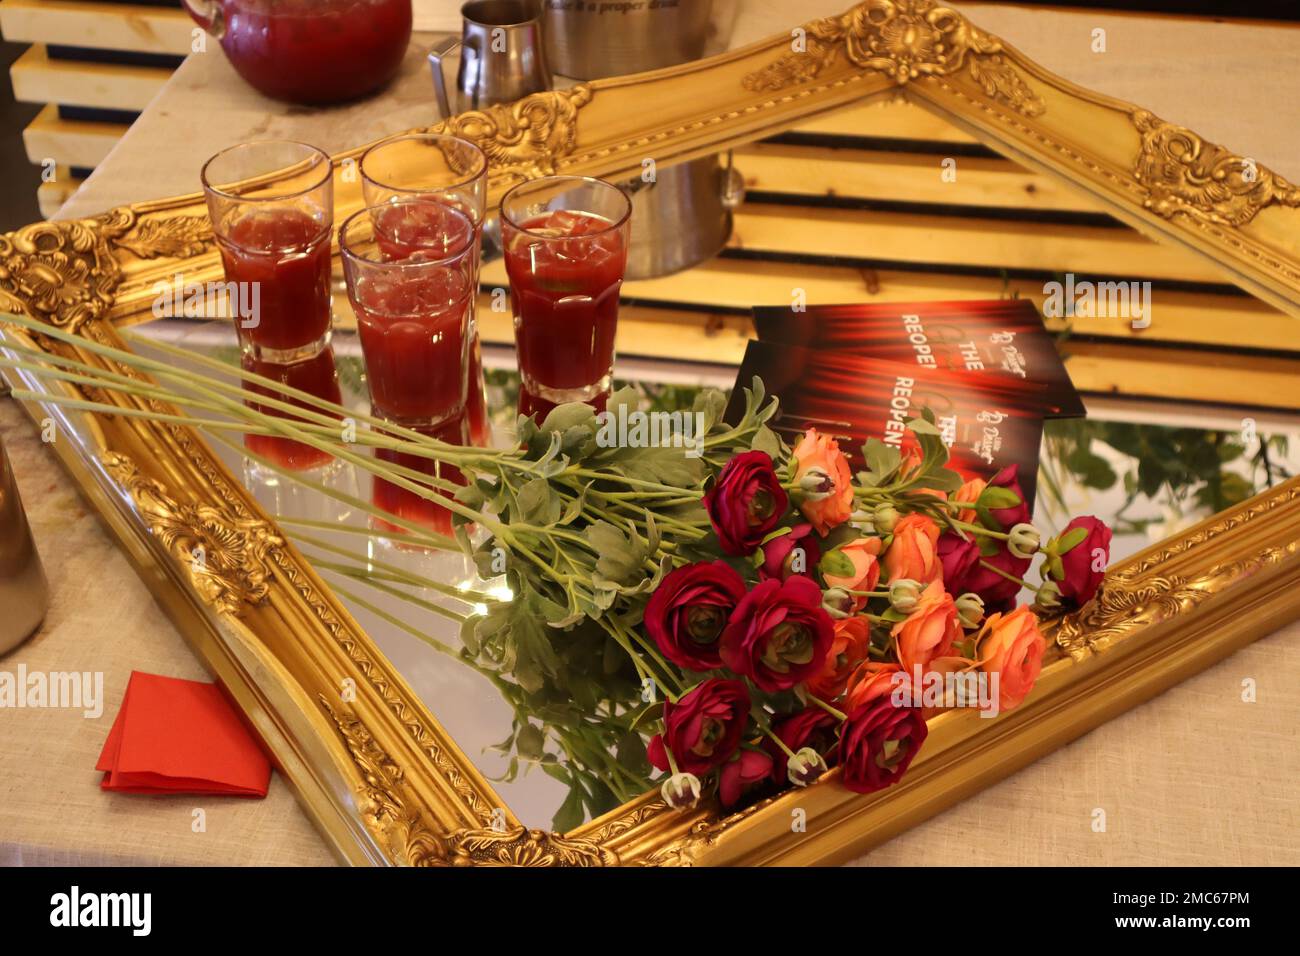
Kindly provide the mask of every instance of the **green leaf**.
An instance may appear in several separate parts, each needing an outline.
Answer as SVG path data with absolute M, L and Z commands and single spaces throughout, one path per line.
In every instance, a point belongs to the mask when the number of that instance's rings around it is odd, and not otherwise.
M 784 455 L 783 443 L 778 434 L 765 424 L 758 427 L 751 444 L 752 449 L 766 452 L 774 461 L 780 460 Z
M 639 541 L 634 542 L 621 530 L 608 522 L 601 520 L 593 523 L 584 531 L 584 537 L 589 541 L 597 555 L 596 570 L 601 577 L 620 584 L 631 584 L 645 576 L 643 566 L 648 553 Z
M 545 737 L 542 730 L 530 722 L 525 722 L 520 728 L 516 736 L 515 745 L 516 750 L 521 756 L 535 760 L 540 759 L 543 753 Z
M 879 479 L 891 473 L 899 466 L 901 459 L 900 451 L 896 446 L 887 444 L 878 438 L 869 438 L 863 447 L 864 458 L 872 475 Z
M 855 567 L 850 559 L 838 550 L 831 550 L 823 554 L 818 564 L 818 570 L 824 575 L 830 575 L 838 577 L 852 577 L 855 573 Z
M 1056 553 L 1061 554 L 1067 553 L 1080 544 L 1087 538 L 1087 529 L 1080 527 L 1075 527 L 1058 538 Z
M 552 821 L 552 829 L 558 833 L 564 833 L 576 828 L 582 824 L 585 818 L 583 793 L 575 784 L 568 795 L 554 815 Z
M 559 521 L 564 509 L 560 498 L 547 479 L 538 477 L 528 481 L 520 490 L 516 499 L 519 519 L 526 523 L 541 526 L 550 526 Z
M 1000 486 L 988 486 L 981 493 L 977 501 L 978 505 L 984 508 L 993 509 L 1013 508 L 1019 505 L 1023 499 L 1012 489 Z
M 643 710 L 639 712 L 630 724 L 630 729 L 637 730 L 648 726 L 654 722 L 662 719 L 663 709 L 663 701 L 655 701 L 646 706 Z

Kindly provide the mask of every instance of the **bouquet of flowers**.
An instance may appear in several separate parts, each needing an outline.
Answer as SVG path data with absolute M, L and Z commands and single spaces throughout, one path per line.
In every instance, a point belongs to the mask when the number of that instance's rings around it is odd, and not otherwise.
M 343 495 L 349 507 L 374 513 L 386 536 L 417 547 L 463 551 L 495 588 L 453 586 L 312 537 L 313 523 L 281 519 L 321 569 L 400 597 L 459 623 L 462 647 L 448 647 L 395 615 L 384 616 L 488 677 L 515 709 L 514 726 L 499 748 L 511 755 L 511 775 L 523 761 L 570 785 L 570 796 L 554 820 L 560 831 L 644 791 L 655 776 L 669 804 L 688 807 L 715 786 L 723 806 L 733 807 L 790 785 L 803 786 L 837 765 L 842 785 L 865 794 L 898 782 L 926 738 L 926 717 L 949 707 L 976 706 L 989 715 L 1018 706 L 1034 686 L 1045 649 L 1038 615 L 1085 603 L 1097 592 L 1109 555 L 1110 530 L 1095 517 L 1079 517 L 1048 541 L 1034 527 L 1013 467 L 984 480 L 948 468 L 948 451 L 929 411 L 911 421 L 898 444 L 869 440 L 856 475 L 835 440 L 810 429 L 790 448 L 768 424 L 778 408 L 755 378 L 736 423 L 724 422 L 725 397 L 715 389 L 698 392 L 689 410 L 645 411 L 635 389 L 617 390 L 600 413 L 583 404 L 561 404 L 540 421 L 520 416 L 510 448 L 484 449 L 448 444 L 176 346 L 149 341 L 167 360 L 150 358 L 17 316 L 2 317 L 13 329 L 76 345 L 104 365 L 9 342 L 0 364 L 84 390 L 14 391 L 14 396 L 112 415 L 140 415 L 187 423 L 255 460 L 230 432 L 281 437 L 311 446 L 448 509 L 455 534 L 441 535 Z M 150 400 L 146 409 L 97 400 L 111 391 Z M 435 475 L 396 462 L 421 458 L 450 466 Z M 340 494 L 301 475 L 284 474 L 325 494 Z M 340 595 L 382 613 L 339 583 Z M 1024 590 L 1034 593 L 1032 605 L 1015 605 Z

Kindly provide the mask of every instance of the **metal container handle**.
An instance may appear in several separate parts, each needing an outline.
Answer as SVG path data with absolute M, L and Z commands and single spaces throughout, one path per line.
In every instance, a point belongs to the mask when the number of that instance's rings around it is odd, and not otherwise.
M 443 60 L 461 45 L 461 39 L 454 35 L 445 38 L 434 44 L 427 55 L 432 74 L 433 84 L 442 120 L 453 115 L 443 68 Z
M 726 164 L 721 177 L 721 190 L 720 197 L 723 208 L 729 211 L 733 211 L 743 203 L 746 192 L 743 175 L 735 168 L 733 150 L 728 150 L 726 157 Z

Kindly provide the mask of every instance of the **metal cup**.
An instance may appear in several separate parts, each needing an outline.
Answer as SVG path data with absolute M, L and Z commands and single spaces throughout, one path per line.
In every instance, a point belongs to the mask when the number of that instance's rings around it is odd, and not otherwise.
M 541 28 L 542 0 L 472 0 L 462 6 L 463 29 L 461 38 L 454 37 L 438 42 L 428 54 L 435 90 L 443 118 L 464 111 L 516 100 L 527 95 L 549 89 L 553 80 L 547 63 Z M 462 48 L 454 98 L 448 94 L 441 61 L 458 47 Z
M 6 653 L 19 645 L 33 633 L 43 620 L 49 604 L 48 584 L 34 544 L 9 462 L 2 443 L 0 443 L 0 654 Z

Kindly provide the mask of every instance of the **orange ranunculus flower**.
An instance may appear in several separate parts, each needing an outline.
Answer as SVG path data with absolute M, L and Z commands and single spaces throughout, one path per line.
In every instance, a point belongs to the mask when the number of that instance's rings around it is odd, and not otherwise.
M 843 707 L 845 711 L 853 711 L 882 696 L 889 696 L 896 687 L 895 679 L 906 682 L 908 678 L 896 663 L 867 660 L 861 663 L 849 677 Z
M 851 673 L 867 658 L 870 641 L 870 622 L 866 617 L 854 616 L 835 621 L 834 637 L 823 668 L 818 674 L 808 680 L 806 686 L 811 693 L 825 700 L 833 700 L 842 694 Z
M 853 565 L 854 570 L 852 575 L 845 576 L 822 574 L 827 587 L 837 587 L 853 591 L 874 591 L 879 581 L 880 573 L 878 558 L 882 545 L 882 539 L 874 536 L 863 536 L 841 547 L 838 551 L 849 559 Z M 861 610 L 869 600 L 865 597 L 854 596 L 855 609 Z
M 1032 688 L 1040 672 L 1046 643 L 1039 629 L 1038 620 L 1028 606 L 1023 605 L 1008 614 L 994 613 L 986 620 L 978 640 L 978 655 L 981 667 L 987 674 L 999 673 L 999 708 L 1004 711 L 1011 710 L 1020 704 Z
M 805 497 L 799 508 L 819 534 L 823 535 L 849 518 L 854 509 L 854 492 L 850 467 L 836 440 L 819 434 L 810 427 L 793 451 L 796 464 L 795 483 L 800 484 L 814 468 L 827 476 L 826 496 L 813 500 L 814 495 Z
M 952 500 L 958 502 L 975 502 L 988 484 L 982 479 L 977 477 L 966 480 L 952 496 Z M 973 524 L 978 522 L 978 516 L 974 509 L 963 509 L 957 515 L 957 520 Z
M 912 429 L 908 428 L 903 431 L 899 446 L 900 458 L 899 476 L 905 479 L 913 474 L 924 462 L 923 452 L 918 438 Z
M 894 625 L 892 631 L 900 664 L 909 675 L 928 670 L 932 659 L 949 656 L 954 643 L 962 639 L 963 635 L 954 600 L 944 589 L 941 581 L 936 580 L 929 584 L 919 598 L 913 611 L 905 620 Z
M 911 579 L 926 584 L 942 578 L 942 565 L 937 554 L 936 547 L 940 532 L 937 523 L 928 516 L 920 514 L 909 514 L 898 521 L 894 529 L 892 542 L 883 557 L 883 565 L 887 580 Z

